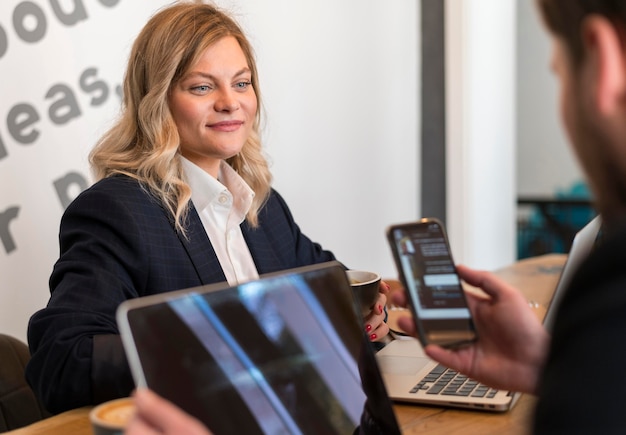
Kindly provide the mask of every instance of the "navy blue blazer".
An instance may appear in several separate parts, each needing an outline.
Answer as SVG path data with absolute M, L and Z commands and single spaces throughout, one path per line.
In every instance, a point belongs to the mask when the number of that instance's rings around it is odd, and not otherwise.
M 51 296 L 47 307 L 34 314 L 29 322 L 28 339 L 32 357 L 26 368 L 26 379 L 49 410 L 55 413 L 128 395 L 134 386 L 118 332 L 115 315 L 118 305 L 127 299 L 225 281 L 225 277 L 212 246 L 195 209 L 191 208 L 187 220 L 187 238 L 175 231 L 171 215 L 137 181 L 125 176 L 115 176 L 100 181 L 80 194 L 65 211 L 60 226 L 60 256 L 54 267 L 50 280 Z M 252 228 L 245 222 L 240 226 L 258 271 L 262 274 L 333 260 L 335 256 L 302 234 L 283 198 L 273 190 L 268 200 L 259 213 L 259 227 Z

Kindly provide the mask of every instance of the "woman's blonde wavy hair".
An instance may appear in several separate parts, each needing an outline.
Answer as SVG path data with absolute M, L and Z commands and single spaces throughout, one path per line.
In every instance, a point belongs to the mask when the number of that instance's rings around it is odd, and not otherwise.
M 194 65 L 205 50 L 223 37 L 232 36 L 237 40 L 247 60 L 251 73 L 251 81 L 257 100 L 257 111 L 252 132 L 239 154 L 226 161 L 245 180 L 255 193 L 254 201 L 246 219 L 254 227 L 258 226 L 258 212 L 270 194 L 271 176 L 267 162 L 262 151 L 259 129 L 261 118 L 261 97 L 259 89 L 257 68 L 252 48 L 238 24 L 225 13 L 214 6 L 198 1 L 185 1 L 176 3 L 156 13 L 147 23 L 135 41 L 129 59 L 123 85 L 123 99 L 121 115 L 112 128 L 104 134 L 90 154 L 89 159 L 94 176 L 100 179 L 123 173 L 137 180 L 160 201 L 174 219 L 176 229 L 185 236 L 185 223 L 192 191 L 184 179 L 179 150 L 180 141 L 178 131 L 168 107 L 168 94 L 172 86 Z

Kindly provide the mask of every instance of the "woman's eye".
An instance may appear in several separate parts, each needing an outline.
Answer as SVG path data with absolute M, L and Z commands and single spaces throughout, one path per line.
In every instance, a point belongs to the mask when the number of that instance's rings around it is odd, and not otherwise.
M 246 90 L 250 85 L 251 87 L 251 82 L 249 81 L 240 81 L 242 82 L 237 82 L 235 86 L 238 89 Z
M 210 86 L 206 85 L 198 85 L 200 86 L 195 86 L 191 88 L 191 90 L 197 93 L 204 93 L 208 92 L 211 89 Z

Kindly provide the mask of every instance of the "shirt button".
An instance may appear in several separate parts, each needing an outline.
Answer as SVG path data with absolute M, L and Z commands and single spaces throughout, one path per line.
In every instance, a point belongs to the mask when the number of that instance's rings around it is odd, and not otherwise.
M 226 196 L 225 195 L 221 195 L 218 200 L 220 204 L 224 204 L 227 203 L 228 200 Z

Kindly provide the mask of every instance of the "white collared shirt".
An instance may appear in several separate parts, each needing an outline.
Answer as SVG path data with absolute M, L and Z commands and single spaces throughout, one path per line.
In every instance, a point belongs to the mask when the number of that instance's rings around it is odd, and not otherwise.
M 195 164 L 181 156 L 182 163 L 187 182 L 191 188 L 192 192 L 191 199 L 199 215 L 201 221 L 213 247 L 228 283 L 232 285 L 259 278 L 258 272 L 240 228 L 240 224 L 244 221 L 253 199 L 254 193 L 244 180 L 225 162 L 221 163 L 218 179 L 216 179 Z

